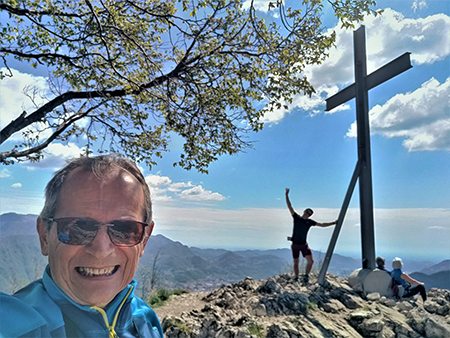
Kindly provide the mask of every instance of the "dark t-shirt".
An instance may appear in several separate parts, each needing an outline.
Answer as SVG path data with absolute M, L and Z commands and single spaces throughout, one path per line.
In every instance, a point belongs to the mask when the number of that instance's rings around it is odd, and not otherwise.
M 306 244 L 307 242 L 307 234 L 311 226 L 316 226 L 317 222 L 311 219 L 305 219 L 296 213 L 294 213 L 293 217 L 294 223 L 294 227 L 293 231 L 292 240 L 293 243 L 302 244 Z

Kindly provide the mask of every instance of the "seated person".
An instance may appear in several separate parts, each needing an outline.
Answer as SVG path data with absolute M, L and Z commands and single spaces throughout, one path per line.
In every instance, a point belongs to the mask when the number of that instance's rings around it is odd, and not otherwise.
M 48 256 L 48 264 L 42 278 L 31 283 L 11 296 L 0 292 L 0 337 L 16 338 L 21 337 L 47 338 L 82 337 L 132 337 L 163 338 L 163 332 L 157 316 L 147 303 L 135 296 L 136 282 L 133 278 L 153 227 L 150 191 L 140 170 L 132 161 L 119 156 L 105 155 L 94 157 L 84 157 L 73 160 L 55 174 L 46 187 L 45 205 L 37 221 L 37 230 L 43 255 Z
M 425 284 L 416 280 L 412 278 L 407 274 L 402 271 L 403 264 L 401 258 L 396 257 L 392 263 L 393 270 L 391 271 L 391 275 L 399 284 L 403 286 L 405 290 L 403 295 L 400 296 L 405 297 L 410 297 L 419 293 L 424 301 L 426 301 L 427 297 L 425 288 Z M 411 284 L 409 287 L 408 283 Z
M 380 270 L 387 272 L 389 275 L 390 273 L 385 267 L 385 259 L 383 257 L 379 256 L 376 258 L 377 268 Z

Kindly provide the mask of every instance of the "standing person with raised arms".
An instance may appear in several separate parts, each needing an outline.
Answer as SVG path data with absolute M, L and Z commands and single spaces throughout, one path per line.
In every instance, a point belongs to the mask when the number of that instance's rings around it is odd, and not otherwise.
M 290 188 L 286 188 L 285 196 L 286 198 L 286 203 L 294 222 L 292 237 L 287 238 L 292 241 L 291 248 L 293 257 L 294 269 L 294 275 L 295 273 L 294 281 L 299 282 L 299 261 L 300 251 L 307 262 L 302 283 L 306 285 L 309 281 L 309 274 L 314 263 L 313 254 L 307 243 L 307 236 L 309 229 L 313 226 L 326 227 L 337 224 L 337 220 L 332 222 L 322 223 L 317 222 L 309 218 L 313 215 L 313 210 L 309 208 L 305 209 L 302 216 L 296 213 L 291 204 L 289 197 Z

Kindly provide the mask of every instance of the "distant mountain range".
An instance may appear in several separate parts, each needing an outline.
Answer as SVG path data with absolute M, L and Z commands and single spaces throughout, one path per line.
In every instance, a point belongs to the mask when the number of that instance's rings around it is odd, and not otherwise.
M 257 280 L 292 271 L 292 258 L 290 249 L 232 251 L 223 249 L 202 249 L 194 247 L 189 247 L 179 242 L 173 241 L 161 235 L 157 235 L 150 238 L 144 255 L 141 259 L 135 278 L 140 282 L 140 287 L 146 289 L 162 286 L 168 288 L 185 288 L 194 291 L 211 290 L 222 285 L 236 282 L 249 276 Z M 11 293 L 35 279 L 40 278 L 46 263 L 46 258 L 40 254 L 39 243 L 35 228 L 36 215 L 21 215 L 13 213 L 0 214 L 0 291 Z M 438 264 L 424 263 L 411 276 L 426 283 L 427 288 L 436 287 L 443 289 L 450 289 L 450 260 L 445 260 Z M 346 276 L 361 266 L 360 261 L 352 258 L 334 254 L 329 267 L 329 272 L 338 276 Z M 313 251 L 317 268 L 325 255 L 321 252 Z

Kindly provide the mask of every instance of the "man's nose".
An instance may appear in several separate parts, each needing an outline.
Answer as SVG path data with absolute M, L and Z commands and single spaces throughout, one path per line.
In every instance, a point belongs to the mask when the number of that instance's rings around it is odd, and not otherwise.
M 103 259 L 109 255 L 115 250 L 115 246 L 112 242 L 107 232 L 109 228 L 106 226 L 100 226 L 96 235 L 92 242 L 86 245 L 86 252 L 94 256 L 99 259 Z

